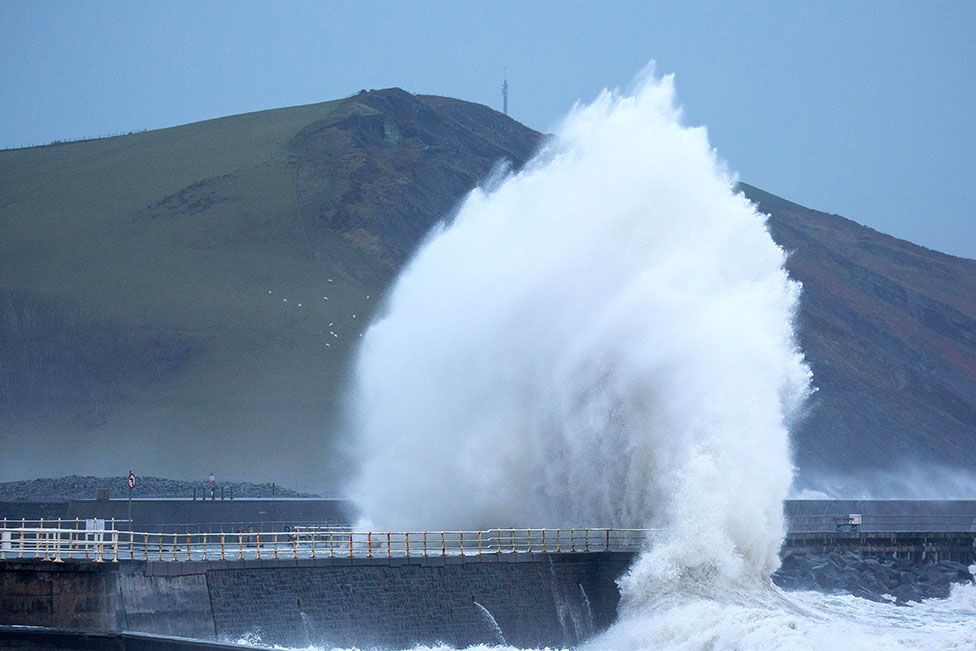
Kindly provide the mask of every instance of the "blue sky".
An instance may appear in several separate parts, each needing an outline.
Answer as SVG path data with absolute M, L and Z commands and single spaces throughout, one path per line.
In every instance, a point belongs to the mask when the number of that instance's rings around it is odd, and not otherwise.
M 534 128 L 549 130 L 577 100 L 588 101 L 605 86 L 624 88 L 651 59 L 661 72 L 673 72 L 690 123 L 707 125 L 714 145 L 743 180 L 800 203 L 845 216 L 891 234 L 958 255 L 976 258 L 976 2 L 747 2 L 743 3 L 557 2 L 31 2 L 0 0 L 0 147 L 140 129 L 150 129 L 248 111 L 320 101 L 347 95 L 360 89 L 399 86 L 410 91 L 448 95 L 500 107 L 503 68 L 509 70 L 511 116 Z

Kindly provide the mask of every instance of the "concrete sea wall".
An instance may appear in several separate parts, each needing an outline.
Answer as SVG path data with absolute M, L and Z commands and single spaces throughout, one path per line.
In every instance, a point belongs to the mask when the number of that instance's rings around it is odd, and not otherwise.
M 276 528 L 270 523 L 305 522 L 330 523 L 337 526 L 348 525 L 353 516 L 351 506 L 346 500 L 332 499 L 274 499 L 195 500 L 183 499 L 135 499 L 131 504 L 132 529 L 140 531 L 205 531 L 225 529 L 232 532 L 249 525 L 256 530 L 281 529 L 280 523 Z M 128 519 L 131 507 L 125 499 L 102 500 L 74 500 L 59 502 L 0 502 L 0 518 L 6 518 L 14 525 L 18 519 L 36 520 L 40 518 L 53 521 L 95 518 L 123 520 Z
M 616 617 L 619 595 L 615 580 L 625 571 L 633 557 L 628 553 L 528 554 L 467 557 L 392 559 L 341 559 L 253 561 L 81 563 L 0 562 L 0 623 L 95 631 L 128 631 L 222 640 L 259 637 L 262 642 L 291 646 L 323 645 L 405 647 L 421 643 L 445 642 L 459 647 L 480 643 L 541 647 L 571 645 L 609 626 Z

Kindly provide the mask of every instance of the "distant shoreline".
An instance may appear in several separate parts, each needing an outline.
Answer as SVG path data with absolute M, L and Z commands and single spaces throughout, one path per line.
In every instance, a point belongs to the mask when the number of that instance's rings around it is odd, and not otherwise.
M 33 502 L 96 499 L 100 490 L 107 490 L 109 499 L 178 498 L 193 499 L 195 490 L 198 497 L 209 496 L 209 488 L 207 479 L 192 481 L 147 476 L 138 478 L 136 488 L 130 491 L 127 486 L 125 477 L 64 476 L 59 477 L 0 482 L 0 501 L 20 501 Z M 219 499 L 221 489 L 228 498 L 232 494 L 234 498 L 318 498 L 317 494 L 297 491 L 271 482 L 263 483 L 240 481 L 222 481 L 217 479 L 216 494 Z

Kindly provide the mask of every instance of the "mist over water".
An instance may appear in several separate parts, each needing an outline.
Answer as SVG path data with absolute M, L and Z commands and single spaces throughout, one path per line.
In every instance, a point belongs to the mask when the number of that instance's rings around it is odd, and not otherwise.
M 379 529 L 604 526 L 663 528 L 623 579 L 619 623 L 589 644 L 594 649 L 669 648 L 811 648 L 834 614 L 776 589 L 767 578 L 776 567 L 784 529 L 782 505 L 793 479 L 788 432 L 811 390 L 811 376 L 796 343 L 792 324 L 801 288 L 784 271 L 785 254 L 769 237 L 764 218 L 734 187 L 734 180 L 710 146 L 705 129 L 684 126 L 670 76 L 659 78 L 648 72 L 630 95 L 605 91 L 591 104 L 575 108 L 535 159 L 521 172 L 503 175 L 467 197 L 451 222 L 432 235 L 394 285 L 384 314 L 367 330 L 358 361 L 351 409 L 359 474 L 348 490 L 364 513 L 361 525 Z
M 896 470 L 880 471 L 864 471 L 846 474 L 834 473 L 812 473 L 801 483 L 794 483 L 789 497 L 797 499 L 839 499 L 862 500 L 884 499 L 919 500 L 972 500 L 976 494 L 976 472 L 926 463 L 905 463 Z

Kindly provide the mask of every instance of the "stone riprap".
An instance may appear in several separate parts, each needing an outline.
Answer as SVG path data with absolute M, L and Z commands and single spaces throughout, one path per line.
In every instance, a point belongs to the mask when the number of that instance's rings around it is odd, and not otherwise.
M 943 598 L 949 595 L 952 584 L 973 582 L 973 576 L 966 565 L 950 560 L 922 563 L 905 558 L 874 558 L 848 552 L 822 555 L 793 554 L 784 559 L 780 568 L 772 577 L 774 582 L 784 589 L 847 593 L 875 601 L 895 600 L 900 603 L 919 601 L 926 598 Z

